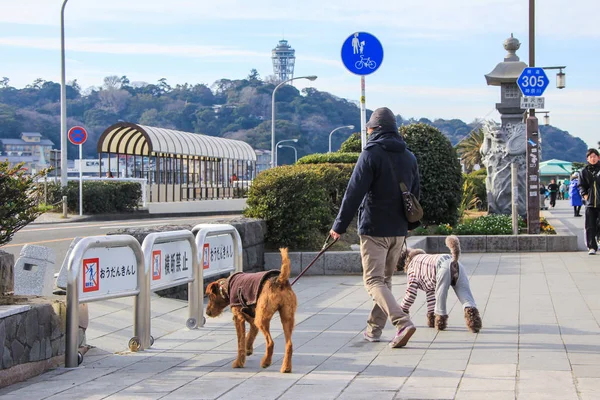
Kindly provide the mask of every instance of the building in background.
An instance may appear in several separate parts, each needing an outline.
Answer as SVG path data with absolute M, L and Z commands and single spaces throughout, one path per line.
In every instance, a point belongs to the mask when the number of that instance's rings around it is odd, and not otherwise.
M 34 173 L 42 169 L 50 167 L 51 150 L 55 144 L 48 139 L 43 138 L 41 134 L 36 132 L 21 132 L 21 139 L 0 139 L 0 161 L 7 161 L 13 166 L 22 162 L 25 163 L 24 168 L 29 172 Z
M 256 172 L 254 176 L 263 171 L 270 168 L 271 156 L 271 151 L 269 150 L 256 150 L 257 149 L 253 150 L 255 151 L 257 157 L 256 164 Z
M 293 78 L 295 61 L 295 50 L 288 44 L 287 40 L 280 40 L 277 46 L 272 51 L 272 58 L 274 74 L 280 83 L 281 82 Z

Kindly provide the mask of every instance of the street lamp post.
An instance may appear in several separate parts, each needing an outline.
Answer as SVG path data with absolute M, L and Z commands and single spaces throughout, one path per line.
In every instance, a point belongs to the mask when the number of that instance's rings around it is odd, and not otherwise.
M 299 140 L 295 138 L 293 139 L 288 139 L 282 140 L 278 142 L 277 143 L 275 147 L 274 158 L 274 164 L 272 164 L 276 167 L 278 165 L 277 150 L 276 150 L 282 142 L 283 143 L 288 142 L 292 142 L 297 143 L 298 141 Z
M 296 148 L 294 146 L 288 145 L 279 145 L 278 148 L 292 148 L 294 150 L 295 154 L 295 163 L 296 163 L 298 159 L 297 152 Z
M 332 151 L 332 140 L 331 142 L 332 134 L 336 131 L 345 128 L 354 129 L 354 125 L 350 125 L 346 126 L 343 126 L 336 128 L 330 132 L 329 137 L 329 151 L 327 152 L 331 153 Z
M 67 187 L 67 132 L 66 101 L 65 67 L 65 50 L 64 27 L 64 11 L 68 0 L 64 0 L 61 9 L 61 92 L 60 103 L 61 125 L 60 139 L 61 145 L 61 187 Z
M 272 95 L 272 115 L 271 138 L 271 167 L 275 167 L 276 165 L 275 152 L 276 154 L 275 133 L 275 95 L 277 90 L 282 86 L 287 83 L 297 79 L 307 79 L 313 81 L 317 79 L 317 76 L 312 75 L 310 76 L 305 76 L 292 78 L 281 82 L 274 88 Z
M 556 76 L 556 86 L 559 90 L 565 88 L 566 84 L 565 73 L 561 70 L 566 69 L 566 66 L 554 66 L 552 67 L 541 67 L 545 70 L 554 70 L 558 69 L 559 71 Z

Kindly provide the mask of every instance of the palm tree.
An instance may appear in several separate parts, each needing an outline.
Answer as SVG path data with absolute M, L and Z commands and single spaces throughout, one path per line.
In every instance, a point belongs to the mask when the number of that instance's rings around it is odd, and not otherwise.
M 456 146 L 457 153 L 460 155 L 461 159 L 464 163 L 466 169 L 469 173 L 473 168 L 475 164 L 482 165 L 482 157 L 480 151 L 484 138 L 483 130 L 481 128 L 473 131 L 468 136 L 459 142 Z

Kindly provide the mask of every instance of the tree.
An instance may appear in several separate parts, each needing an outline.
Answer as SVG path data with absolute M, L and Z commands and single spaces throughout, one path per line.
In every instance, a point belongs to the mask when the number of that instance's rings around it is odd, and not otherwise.
M 477 164 L 482 165 L 482 157 L 480 151 L 482 144 L 483 146 L 484 136 L 483 129 L 480 128 L 473 131 L 465 138 L 457 144 L 456 149 L 458 154 L 461 158 L 468 172 L 472 171 L 473 167 Z
M 5 77 L 3 77 L 0 81 L 0 88 L 8 88 L 9 86 L 9 78 Z
M 39 195 L 39 189 L 36 184 L 37 179 L 46 175 L 47 171 L 44 170 L 34 175 L 27 175 L 22 163 L 13 167 L 7 162 L 0 162 L 0 198 L 3 200 L 0 203 L 0 221 L 2 221 L 0 228 L 0 246 L 9 242 L 15 233 L 27 225 L 38 217 L 42 213 L 36 204 L 37 198 Z
M 462 195 L 463 179 L 460 164 L 455 150 L 448 139 L 436 128 L 427 124 L 420 123 L 400 127 L 400 133 L 404 138 L 409 149 L 413 152 L 417 159 L 419 170 L 421 186 L 421 195 L 420 202 L 424 210 L 424 216 L 422 220 L 425 224 L 440 224 L 447 223 L 453 225 L 458 221 L 459 211 Z
M 37 89 L 41 89 L 43 84 L 46 82 L 46 81 L 41 78 L 38 78 L 34 80 L 32 84 L 26 86 L 26 88 Z
M 114 89 L 119 89 L 121 86 L 121 78 L 115 75 L 111 75 L 113 76 L 108 76 L 104 78 L 104 83 L 103 88 L 107 90 Z
M 253 86 L 261 84 L 261 80 L 260 75 L 257 70 L 253 68 L 254 69 L 251 69 L 250 73 L 247 78 L 247 79 Z
M 171 91 L 171 86 L 167 83 L 167 79 L 166 78 L 162 78 L 158 80 L 158 84 L 157 85 L 160 90 L 161 94 L 167 93 Z

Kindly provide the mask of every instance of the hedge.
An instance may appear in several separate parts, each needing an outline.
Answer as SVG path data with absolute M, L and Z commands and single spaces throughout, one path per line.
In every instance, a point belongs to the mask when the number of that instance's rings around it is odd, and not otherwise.
M 141 186 L 138 182 L 88 181 L 83 180 L 83 210 L 84 214 L 94 214 L 120 212 L 130 212 L 138 208 L 142 197 Z M 64 190 L 60 185 L 48 184 L 48 201 L 52 204 L 58 203 L 62 198 L 63 194 L 67 196 L 67 206 L 69 211 L 76 212 L 79 210 L 79 181 L 69 181 L 67 186 Z
M 360 133 L 353 133 L 347 140 L 343 142 L 338 152 L 341 153 L 353 153 L 355 152 L 360 153 L 362 150 L 362 146 L 361 137 Z
M 341 163 L 345 163 L 356 164 L 360 153 L 328 153 L 320 154 L 320 153 L 308 155 L 301 158 L 297 161 L 297 164 L 321 164 L 330 163 L 334 164 Z
M 400 132 L 406 142 L 408 147 L 416 156 L 420 173 L 421 193 L 420 202 L 424 210 L 424 216 L 422 221 L 425 225 L 432 224 L 446 224 L 454 225 L 458 220 L 463 188 L 463 179 L 460 164 L 455 150 L 448 139 L 436 128 L 426 124 L 420 123 L 400 127 Z
M 243 214 L 248 217 L 265 219 L 267 226 L 266 242 L 273 247 L 289 247 L 296 250 L 313 249 L 321 244 L 330 228 L 337 213 L 353 168 L 351 164 L 309 164 L 277 167 L 264 171 L 257 176 L 249 190 L 246 209 Z

